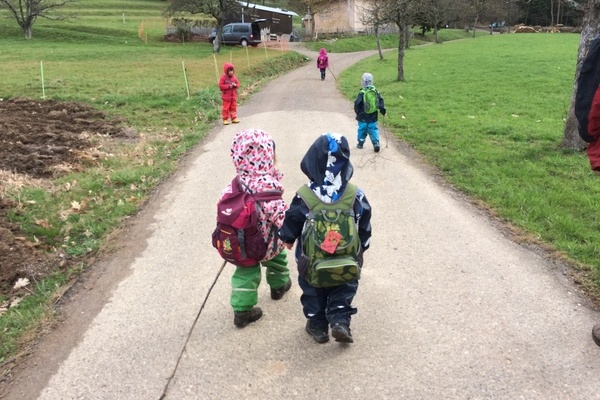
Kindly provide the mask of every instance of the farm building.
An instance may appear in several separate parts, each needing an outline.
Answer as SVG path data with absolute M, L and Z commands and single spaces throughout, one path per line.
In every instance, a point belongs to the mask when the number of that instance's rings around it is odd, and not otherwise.
M 250 22 L 262 19 L 266 19 L 266 21 L 260 24 L 261 29 L 267 29 L 270 33 L 279 35 L 284 34 L 291 34 L 293 29 L 292 24 L 292 20 L 293 16 L 299 16 L 295 12 L 283 9 L 264 6 L 248 3 L 243 1 L 239 1 L 240 5 L 239 9 L 230 11 L 225 19 L 224 23 L 239 22 Z
M 356 32 L 364 32 L 367 28 L 361 21 L 364 10 L 367 5 L 367 1 L 357 0 L 333 0 L 326 9 L 316 12 L 314 16 L 314 21 L 311 21 L 309 14 L 303 20 L 308 31 L 312 30 L 310 24 L 314 23 L 314 31 L 317 35 L 321 33 Z

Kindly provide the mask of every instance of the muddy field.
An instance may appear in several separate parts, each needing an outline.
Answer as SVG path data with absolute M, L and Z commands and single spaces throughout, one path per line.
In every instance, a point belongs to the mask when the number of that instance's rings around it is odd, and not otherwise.
M 93 141 L 98 138 L 127 136 L 122 120 L 108 118 L 105 114 L 85 104 L 25 99 L 0 100 L 0 293 L 14 299 L 19 293 L 30 288 L 19 288 L 19 282 L 34 282 L 59 268 L 67 266 L 72 261 L 59 252 L 51 251 L 44 243 L 28 240 L 18 226 L 6 220 L 9 210 L 19 210 L 19 204 L 12 201 L 5 195 L 6 190 L 34 182 L 37 186 L 49 183 L 50 179 L 72 171 L 82 170 L 89 159 L 94 146 Z M 0 309 L 9 305 L 0 303 Z

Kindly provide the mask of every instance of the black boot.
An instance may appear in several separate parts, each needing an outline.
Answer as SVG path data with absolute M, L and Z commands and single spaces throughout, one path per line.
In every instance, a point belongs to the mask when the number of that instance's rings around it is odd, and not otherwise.
M 291 288 L 291 280 L 287 280 L 289 281 L 281 287 L 277 289 L 271 289 L 271 297 L 273 300 L 277 300 L 281 299 L 286 292 Z
M 318 343 L 324 343 L 329 341 L 328 329 L 328 325 L 327 321 L 321 322 L 316 321 L 308 320 L 306 326 L 306 330 L 314 339 Z
M 240 328 L 244 327 L 250 323 L 256 321 L 262 317 L 262 310 L 258 307 L 253 307 L 250 311 L 238 312 L 234 312 L 234 325 Z
M 345 343 L 353 343 L 353 340 L 349 326 L 349 325 L 341 323 L 335 323 L 332 327 L 332 335 L 335 339 L 336 342 Z

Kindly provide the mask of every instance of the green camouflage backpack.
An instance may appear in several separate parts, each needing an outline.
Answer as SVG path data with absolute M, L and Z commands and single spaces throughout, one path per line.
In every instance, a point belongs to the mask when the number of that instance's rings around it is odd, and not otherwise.
M 315 287 L 332 287 L 359 279 L 361 270 L 357 257 L 361 245 L 358 233 L 358 227 L 353 209 L 357 189 L 355 185 L 348 183 L 342 197 L 333 203 L 323 203 L 308 186 L 302 186 L 297 193 L 309 207 L 309 213 L 302 232 L 302 251 L 309 261 L 305 278 L 309 284 Z
M 363 95 L 363 100 L 364 112 L 367 114 L 371 114 L 377 111 L 378 107 L 377 95 L 377 91 L 374 86 L 369 86 L 360 90 Z

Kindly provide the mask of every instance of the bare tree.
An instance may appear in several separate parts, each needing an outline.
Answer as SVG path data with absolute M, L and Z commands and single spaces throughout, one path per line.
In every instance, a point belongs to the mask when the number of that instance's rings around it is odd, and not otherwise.
M 581 139 L 578 133 L 578 123 L 574 111 L 574 104 L 577 91 L 577 81 L 581 69 L 581 65 L 589 48 L 590 42 L 600 34 L 600 0 L 589 0 L 586 4 L 578 53 L 574 83 L 570 106 L 565 125 L 561 147 L 576 150 L 583 150 L 586 146 L 585 142 Z
M 362 7 L 362 13 L 359 20 L 366 26 L 373 27 L 380 59 L 383 60 L 383 55 L 380 38 L 380 28 L 381 28 L 387 25 L 385 17 L 385 8 L 386 0 L 370 0 L 365 7 Z
M 487 1 L 489 0 L 470 0 L 470 2 L 472 17 L 474 19 L 473 24 L 473 31 L 472 36 L 475 37 L 480 15 L 483 13 L 487 6 Z
M 44 18 L 52 20 L 61 20 L 66 18 L 64 15 L 52 14 L 53 10 L 61 7 L 68 3 L 76 1 L 77 0 L 0 0 L 0 9 L 3 8 L 8 10 L 16 20 L 19 25 L 23 30 L 25 34 L 25 38 L 29 40 L 32 38 L 32 28 L 37 18 Z
M 211 15 L 217 21 L 217 34 L 213 43 L 214 52 L 220 51 L 220 39 L 222 32 L 223 21 L 224 21 L 227 11 L 241 6 L 240 2 L 236 0 L 171 0 L 165 14 L 172 16 L 184 12 L 192 14 L 203 13 L 201 14 Z
M 417 10 L 426 20 L 428 25 L 432 27 L 434 31 L 435 42 L 440 43 L 438 31 L 440 25 L 451 17 L 454 18 L 454 13 L 452 12 L 455 8 L 455 0 L 425 0 L 416 4 Z
M 407 43 L 407 32 L 409 29 L 408 23 L 409 19 L 409 7 L 417 0 L 388 0 L 386 3 L 385 11 L 384 15 L 386 15 L 388 21 L 396 24 L 399 30 L 398 59 L 397 81 L 404 81 L 404 65 L 403 67 L 405 50 Z

